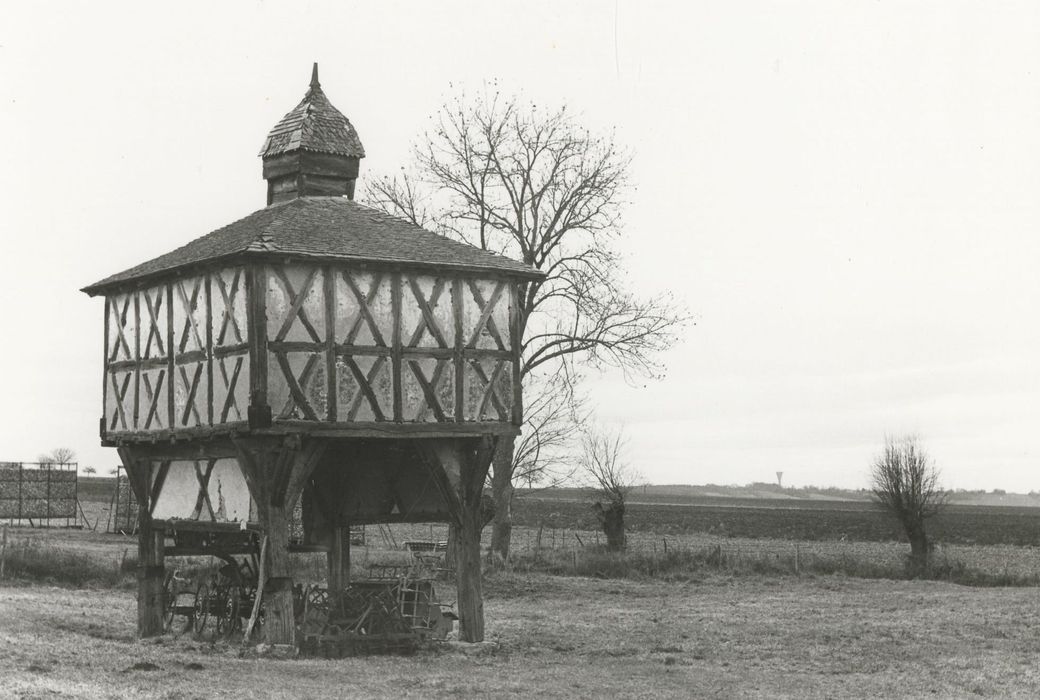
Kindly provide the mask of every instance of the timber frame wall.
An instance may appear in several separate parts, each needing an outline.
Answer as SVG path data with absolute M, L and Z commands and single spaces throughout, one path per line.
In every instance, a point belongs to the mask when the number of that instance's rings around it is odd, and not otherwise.
M 149 281 L 105 295 L 104 415 L 101 427 L 102 444 L 250 432 L 302 432 L 344 436 L 516 434 L 521 417 L 516 279 L 486 271 L 411 268 L 373 264 L 260 258 L 183 271 L 174 279 Z

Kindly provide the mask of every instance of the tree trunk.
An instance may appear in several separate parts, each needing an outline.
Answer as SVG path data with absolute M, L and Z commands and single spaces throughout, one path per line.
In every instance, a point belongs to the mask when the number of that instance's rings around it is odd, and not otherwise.
M 459 640 L 466 642 L 479 642 L 484 640 L 484 622 L 480 554 L 480 526 L 479 515 L 474 507 L 463 513 L 459 526 L 451 529 L 456 559 L 457 611 L 460 621 Z
M 924 523 L 907 527 L 907 532 L 911 547 L 911 574 L 918 575 L 922 573 L 927 569 L 928 561 L 928 543 Z
M 511 541 L 512 523 L 512 502 L 514 493 L 513 480 L 514 437 L 503 437 L 499 441 L 493 457 L 492 488 L 492 497 L 494 505 L 494 516 L 492 524 L 491 550 L 495 558 L 503 562 L 508 560 Z
M 623 551 L 626 546 L 626 537 L 624 521 L 625 505 L 609 503 L 601 508 L 600 514 L 602 527 L 607 540 L 607 548 L 613 551 Z

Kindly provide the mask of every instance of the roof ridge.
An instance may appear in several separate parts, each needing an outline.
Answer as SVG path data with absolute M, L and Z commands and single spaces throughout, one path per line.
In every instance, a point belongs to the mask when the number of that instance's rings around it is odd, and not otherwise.
M 89 294 L 103 293 L 111 288 L 223 261 L 240 266 L 249 256 L 352 261 L 371 261 L 383 264 L 460 270 L 470 274 L 513 275 L 531 279 L 542 277 L 542 273 L 530 266 L 502 254 L 480 248 L 427 229 L 373 207 L 339 196 L 296 198 L 265 207 L 162 255 L 83 288 Z

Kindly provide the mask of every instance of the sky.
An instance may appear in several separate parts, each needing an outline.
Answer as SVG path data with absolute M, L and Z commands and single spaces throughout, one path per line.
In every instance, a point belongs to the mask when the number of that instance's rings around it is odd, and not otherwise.
M 395 171 L 445 99 L 490 81 L 545 106 L 562 105 L 596 132 L 609 132 L 634 154 L 622 236 L 627 286 L 641 297 L 673 292 L 697 321 L 665 356 L 666 378 L 646 381 L 610 372 L 588 376 L 598 422 L 628 437 L 626 458 L 650 483 L 745 483 L 783 478 L 785 485 L 868 486 L 868 465 L 887 435 L 918 434 L 951 488 L 1040 490 L 1040 68 L 1040 4 L 1029 2 L 530 2 L 521 3 L 182 2 L 161 4 L 101 2 L 4 3 L 0 8 L 0 131 L 6 139 L 0 174 L 3 340 L 0 345 L 0 460 L 25 461 L 64 445 L 103 473 L 117 464 L 116 452 L 99 446 L 103 304 L 78 292 L 81 287 L 169 250 L 264 206 L 266 190 L 257 153 L 268 130 L 302 98 L 316 60 L 326 95 L 355 125 L 367 150 L 360 175 Z

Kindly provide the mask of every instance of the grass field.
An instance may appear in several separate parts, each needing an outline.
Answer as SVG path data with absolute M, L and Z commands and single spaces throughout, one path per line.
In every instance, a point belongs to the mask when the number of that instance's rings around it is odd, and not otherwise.
M 626 526 L 634 532 L 675 535 L 694 532 L 705 532 L 734 537 L 799 540 L 903 541 L 903 536 L 895 520 L 868 501 L 844 501 L 813 499 L 743 499 L 718 497 L 648 498 L 635 493 L 626 514 Z M 1040 547 L 1040 508 L 1017 506 L 980 506 L 953 504 L 929 523 L 929 534 L 937 541 L 950 544 L 1008 544 Z M 560 490 L 559 495 L 549 491 L 516 501 L 515 522 L 535 528 L 540 525 L 581 530 L 595 530 L 596 524 L 587 500 L 574 490 Z
M 5 698 L 156 698 L 401 697 L 405 698 L 486 697 L 1035 697 L 1040 693 L 1040 642 L 1035 633 L 1040 617 L 1033 589 L 976 589 L 931 582 L 868 581 L 830 577 L 806 579 L 720 576 L 681 584 L 495 574 L 488 579 L 486 608 L 489 636 L 499 648 L 471 656 L 452 648 L 434 647 L 413 657 L 362 658 L 331 661 L 258 659 L 234 647 L 179 636 L 142 644 L 133 640 L 134 605 L 131 593 L 35 587 L 0 587 L 0 689 Z
M 907 545 L 884 535 L 884 519 L 866 503 L 817 500 L 779 504 L 763 499 L 723 502 L 710 497 L 687 503 L 635 502 L 629 517 L 631 556 L 723 552 L 732 566 L 688 566 L 679 575 L 618 574 L 591 566 L 592 578 L 579 576 L 583 555 L 597 562 L 596 534 L 586 502 L 573 498 L 522 499 L 517 506 L 516 569 L 490 573 L 485 581 L 487 630 L 495 645 L 470 654 L 449 645 L 433 646 L 412 657 L 365 658 L 330 661 L 257 659 L 252 650 L 186 635 L 136 642 L 133 570 L 136 538 L 80 530 L 12 528 L 9 552 L 61 550 L 85 576 L 65 578 L 66 587 L 48 586 L 46 576 L 0 584 L 0 697 L 122 698 L 297 697 L 618 697 L 1037 697 L 1040 693 L 1037 587 L 968 587 L 937 581 L 908 581 L 819 574 L 851 568 L 810 565 L 845 560 L 898 576 Z M 1038 518 L 1030 508 L 959 507 L 951 509 L 949 532 L 977 530 L 975 537 L 941 544 L 935 556 L 984 570 L 1040 580 L 1040 559 L 1034 546 Z M 353 563 L 358 575 L 370 563 L 408 555 L 390 548 L 408 539 L 444 539 L 443 524 L 368 529 L 368 546 L 355 548 Z M 298 579 L 319 582 L 325 573 L 321 555 L 298 555 Z M 111 494 L 96 486 L 94 498 L 83 503 L 88 513 L 103 515 Z M 556 567 L 571 575 L 547 575 Z M 87 570 L 101 571 L 93 582 Z

